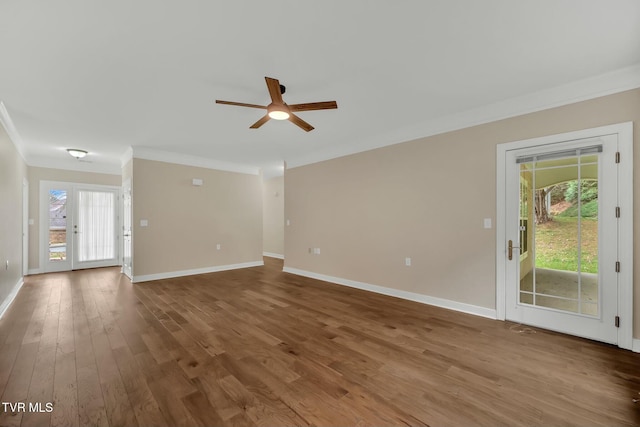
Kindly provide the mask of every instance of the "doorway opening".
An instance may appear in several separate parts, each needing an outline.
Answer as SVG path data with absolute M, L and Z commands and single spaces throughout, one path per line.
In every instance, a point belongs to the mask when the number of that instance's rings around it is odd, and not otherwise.
M 118 233 L 120 188 L 116 187 L 41 181 L 41 231 L 40 235 L 41 259 L 44 264 L 44 272 L 62 271 L 119 265 L 119 237 Z

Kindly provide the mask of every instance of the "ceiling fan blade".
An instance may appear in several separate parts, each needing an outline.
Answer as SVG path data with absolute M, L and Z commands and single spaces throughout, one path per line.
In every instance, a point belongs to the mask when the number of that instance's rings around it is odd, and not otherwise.
M 301 128 L 307 132 L 308 132 L 314 129 L 314 127 L 294 114 L 292 112 L 288 120 L 290 121 Z
M 273 103 L 280 104 L 284 104 L 280 87 L 279 81 L 276 79 L 265 77 L 269 93 Z
M 222 104 L 229 105 L 247 107 L 254 108 L 265 109 L 268 107 L 254 104 L 241 103 L 228 101 L 218 100 L 214 101 L 218 104 Z
M 268 114 L 264 116 L 251 126 L 249 127 L 252 129 L 257 129 L 270 120 L 270 118 Z
M 336 101 L 328 101 L 326 102 L 303 103 L 299 104 L 289 105 L 289 107 L 292 112 L 305 111 L 317 110 L 334 109 L 338 108 Z

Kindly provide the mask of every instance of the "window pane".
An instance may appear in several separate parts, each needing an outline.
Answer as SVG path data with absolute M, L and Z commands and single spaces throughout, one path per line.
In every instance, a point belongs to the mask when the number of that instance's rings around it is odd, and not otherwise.
M 67 192 L 64 190 L 49 190 L 49 216 L 48 220 L 49 230 L 49 261 L 65 261 L 67 257 L 67 235 L 66 231 L 67 225 Z

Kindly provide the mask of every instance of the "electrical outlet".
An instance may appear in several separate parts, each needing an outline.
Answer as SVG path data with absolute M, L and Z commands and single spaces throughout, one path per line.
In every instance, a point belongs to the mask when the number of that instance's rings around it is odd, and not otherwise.
M 217 250 L 221 250 L 221 244 L 218 243 L 216 246 L 216 248 Z
M 411 266 L 411 261 L 412 261 L 410 257 L 406 257 L 405 260 L 405 266 Z

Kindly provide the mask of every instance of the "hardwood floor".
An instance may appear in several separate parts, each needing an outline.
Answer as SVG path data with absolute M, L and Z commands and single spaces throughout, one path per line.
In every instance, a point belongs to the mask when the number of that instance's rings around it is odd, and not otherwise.
M 2 402 L 42 403 L 42 413 L 1 409 L 0 425 L 45 426 L 195 426 L 290 425 L 375 426 L 408 425 L 459 426 L 640 425 L 640 366 L 639 354 L 586 340 L 472 316 L 283 273 L 282 261 L 265 258 L 266 266 L 133 285 L 114 268 L 29 276 L 15 301 L 0 322 L 0 393 Z M 46 412 L 46 402 L 53 402 L 53 412 Z

